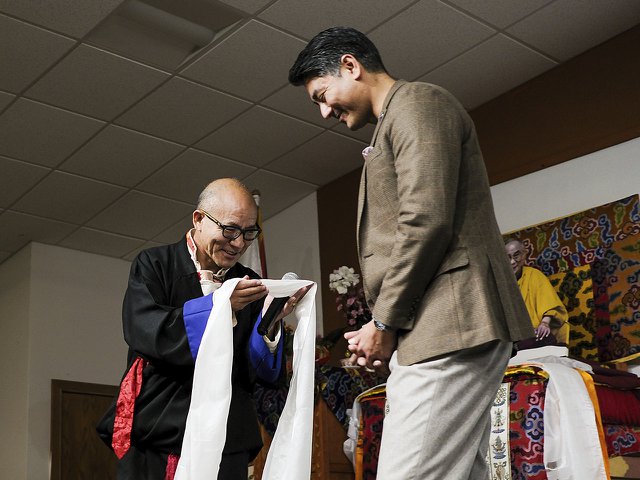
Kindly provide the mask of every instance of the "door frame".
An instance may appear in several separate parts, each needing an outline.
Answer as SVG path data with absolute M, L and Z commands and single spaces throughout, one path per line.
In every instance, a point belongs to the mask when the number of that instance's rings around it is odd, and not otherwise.
M 62 415 L 63 397 L 65 393 L 71 393 L 102 396 L 115 397 L 118 392 L 118 386 L 53 379 L 51 381 L 51 437 L 50 441 L 51 457 L 51 480 L 62 480 L 62 430 L 63 420 Z

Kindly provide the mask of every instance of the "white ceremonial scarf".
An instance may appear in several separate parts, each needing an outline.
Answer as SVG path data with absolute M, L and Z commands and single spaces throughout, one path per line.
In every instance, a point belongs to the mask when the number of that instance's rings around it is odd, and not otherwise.
M 231 396 L 231 373 L 233 353 L 232 313 L 229 298 L 240 279 L 232 279 L 225 282 L 213 295 L 213 307 L 199 349 L 195 367 L 191 402 L 187 419 L 181 454 L 174 480 L 205 480 L 216 479 L 226 438 L 226 426 Z M 315 359 L 315 294 L 318 286 L 314 284 L 300 301 L 292 314 L 297 322 L 293 343 L 293 374 L 286 402 L 268 454 L 262 478 L 266 480 L 301 480 L 310 478 L 311 468 Z M 262 279 L 263 283 L 274 297 L 290 296 L 299 289 L 311 283 L 307 280 L 274 280 Z
M 544 462 L 548 480 L 606 480 L 610 477 L 606 473 L 605 462 L 599 436 L 594 406 L 582 378 L 575 368 L 559 363 L 548 363 L 541 359 L 541 368 L 549 374 L 544 410 Z M 586 366 L 583 370 L 592 371 L 590 366 L 581 362 L 575 362 Z
M 547 479 L 552 480 L 608 480 L 605 464 L 608 460 L 603 457 L 594 407 L 583 380 L 577 369 L 592 373 L 593 369 L 590 365 L 567 357 L 548 356 L 521 363 L 525 365 L 537 365 L 549 375 L 545 396 L 544 413 L 544 448 L 543 457 Z

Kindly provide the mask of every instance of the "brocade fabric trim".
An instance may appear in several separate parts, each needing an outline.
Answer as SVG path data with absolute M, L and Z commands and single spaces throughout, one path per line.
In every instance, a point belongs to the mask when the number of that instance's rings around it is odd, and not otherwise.
M 165 476 L 165 480 L 174 480 L 176 470 L 180 456 L 173 454 L 169 454 L 168 456 Z
M 131 433 L 134 413 L 135 401 L 140 392 L 142 384 L 142 376 L 143 370 L 148 362 L 141 357 L 137 357 L 125 376 L 121 384 L 116 406 L 112 440 L 112 447 L 118 459 L 122 459 L 129 449 L 131 445 Z
M 491 409 L 491 421 L 489 447 L 489 452 L 488 452 L 491 480 L 511 480 L 510 446 L 509 441 L 509 400 L 510 396 L 509 391 L 510 384 L 507 382 L 501 384 L 494 399 Z

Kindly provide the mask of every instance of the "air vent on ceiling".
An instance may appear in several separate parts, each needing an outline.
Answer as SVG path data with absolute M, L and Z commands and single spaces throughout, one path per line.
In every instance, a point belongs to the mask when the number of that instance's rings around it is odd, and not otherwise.
M 240 12 L 214 0 L 127 0 L 88 35 L 86 42 L 133 59 L 168 70 L 174 70 L 219 37 L 243 18 Z

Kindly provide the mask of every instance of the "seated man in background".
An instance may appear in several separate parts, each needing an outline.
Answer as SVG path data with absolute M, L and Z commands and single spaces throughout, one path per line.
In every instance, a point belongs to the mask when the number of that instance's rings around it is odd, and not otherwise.
M 526 252 L 522 243 L 514 239 L 508 239 L 505 244 L 506 252 L 515 275 L 532 323 L 535 329 L 536 335 L 534 339 L 527 339 L 519 342 L 519 349 L 558 344 L 569 346 L 569 333 L 568 314 L 566 309 L 549 280 L 544 273 L 533 267 L 525 266 Z

